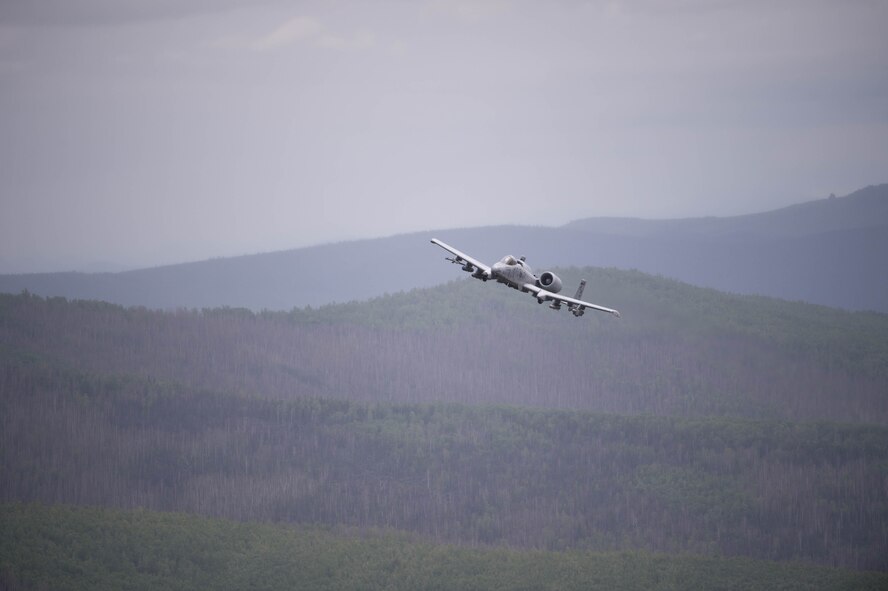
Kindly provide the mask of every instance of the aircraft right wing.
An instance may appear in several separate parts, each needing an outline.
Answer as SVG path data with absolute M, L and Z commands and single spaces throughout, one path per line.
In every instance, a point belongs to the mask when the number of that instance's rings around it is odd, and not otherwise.
M 430 241 L 453 254 L 453 258 L 446 258 L 451 262 L 462 265 L 462 269 L 468 272 L 472 272 L 474 277 L 485 279 L 491 278 L 491 268 L 487 265 L 481 262 L 451 246 L 435 238 Z
M 551 292 L 530 283 L 523 285 L 524 290 L 534 295 L 540 303 L 547 301 L 551 301 L 556 309 L 560 309 L 560 304 L 564 303 L 575 316 L 581 316 L 586 308 L 592 309 L 612 314 L 617 318 L 621 317 L 619 311 L 592 303 Z

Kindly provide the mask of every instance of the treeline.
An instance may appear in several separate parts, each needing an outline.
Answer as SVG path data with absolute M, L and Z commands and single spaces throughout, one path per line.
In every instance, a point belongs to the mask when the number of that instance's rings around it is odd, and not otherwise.
M 149 378 L 102 377 L 53 367 L 38 360 L 22 358 L 2 364 L 0 389 L 0 498 L 10 501 L 33 501 L 187 512 L 238 519 L 408 530 L 431 540 L 467 544 L 497 544 L 530 549 L 644 550 L 807 561 L 864 569 L 888 570 L 887 427 L 869 425 L 614 415 L 495 406 L 365 403 L 307 397 L 284 401 L 219 394 Z
M 845 312 L 760 298 L 734 297 L 636 273 L 588 269 L 590 295 L 622 308 L 624 320 L 590 313 L 580 319 L 554 312 L 513 291 L 463 282 L 367 302 L 281 313 L 260 313 L 230 309 L 165 313 L 92 302 L 71 302 L 26 295 L 0 296 L 0 347 L 7 356 L 29 355 L 88 372 L 144 376 L 218 391 L 276 398 L 331 397 L 370 402 L 508 404 L 605 412 L 689 416 L 738 416 L 754 418 L 819 419 L 888 423 L 888 398 L 883 393 L 888 374 L 888 316 Z

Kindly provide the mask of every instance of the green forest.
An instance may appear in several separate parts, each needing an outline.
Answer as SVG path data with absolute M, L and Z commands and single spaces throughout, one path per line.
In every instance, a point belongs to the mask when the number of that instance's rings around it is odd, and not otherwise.
M 380 530 L 356 532 L 343 527 L 291 526 L 245 523 L 173 513 L 11 504 L 0 505 L 0 586 L 11 591 L 30 588 L 70 590 L 214 589 L 219 591 L 249 589 L 302 589 L 355 591 L 435 589 L 518 590 L 707 589 L 711 590 L 776 589 L 783 591 L 818 589 L 879 590 L 888 585 L 888 575 L 791 563 L 778 563 L 742 558 L 726 558 L 634 552 L 549 552 L 433 544 L 408 534 Z
M 234 309 L 160 311 L 29 295 L 0 295 L 0 502 L 4 502 L 0 584 L 12 588 L 133 588 L 706 588 L 885 588 L 885 577 L 864 571 L 888 571 L 888 317 L 757 297 L 727 295 L 635 272 L 570 268 L 562 275 L 590 277 L 587 294 L 603 302 L 619 302 L 624 317 L 559 315 L 514 293 L 464 281 L 358 303 L 260 313 Z

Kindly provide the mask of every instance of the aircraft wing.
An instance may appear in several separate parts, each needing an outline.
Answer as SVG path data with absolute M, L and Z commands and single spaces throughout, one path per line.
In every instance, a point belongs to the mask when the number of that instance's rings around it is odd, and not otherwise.
M 454 259 L 448 259 L 455 263 L 463 265 L 463 270 L 472 271 L 478 270 L 482 271 L 485 277 L 490 277 L 491 273 L 491 268 L 487 265 L 481 262 L 451 246 L 435 238 L 430 241 L 441 247 L 449 252 L 453 255 Z M 475 269 L 466 268 L 470 266 Z
M 569 309 L 577 315 L 581 315 L 583 310 L 587 308 L 609 313 L 619 318 L 621 317 L 619 311 L 574 298 L 554 293 L 539 287 L 533 284 L 527 283 L 522 286 L 526 291 L 531 293 L 536 297 L 539 302 L 551 301 L 558 304 L 563 303 L 567 305 Z

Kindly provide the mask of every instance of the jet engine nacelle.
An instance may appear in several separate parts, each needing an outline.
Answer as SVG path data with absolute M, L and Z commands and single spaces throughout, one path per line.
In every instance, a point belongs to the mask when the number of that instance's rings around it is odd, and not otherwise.
M 558 276 L 553 273 L 547 271 L 540 275 L 537 281 L 537 285 L 542 288 L 553 293 L 557 293 L 561 291 L 562 287 L 562 282 Z

